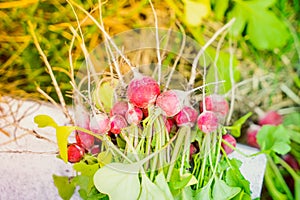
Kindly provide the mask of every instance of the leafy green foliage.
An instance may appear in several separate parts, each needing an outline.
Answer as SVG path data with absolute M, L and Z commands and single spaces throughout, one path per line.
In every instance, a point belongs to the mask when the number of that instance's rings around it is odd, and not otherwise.
M 244 198 L 241 199 L 247 198 L 246 197 L 251 195 L 250 186 L 250 185 L 249 181 L 244 178 L 239 169 L 242 163 L 239 160 L 235 159 L 230 159 L 230 164 L 231 164 L 229 168 L 226 172 L 226 175 L 225 180 L 228 185 L 232 187 L 237 187 L 241 188 L 241 190 L 239 196 Z
M 229 18 L 236 17 L 236 22 L 233 24 L 231 32 L 235 37 L 241 35 L 246 26 L 246 32 L 248 36 L 250 41 L 257 49 L 264 50 L 271 50 L 275 48 L 281 47 L 286 44 L 290 36 L 285 25 L 283 21 L 278 18 L 269 8 L 274 4 L 276 0 L 251 0 L 247 1 L 241 0 L 236 0 L 233 8 L 229 14 Z
M 105 82 L 98 87 L 96 89 L 93 93 L 93 101 L 96 102 L 96 106 L 99 108 L 103 108 L 101 107 L 103 106 L 105 112 L 109 112 L 113 105 L 113 100 L 114 88 L 117 86 L 118 82 L 116 79 L 115 81 L 107 82 Z
M 117 200 L 122 199 L 126 200 L 137 199 L 139 195 L 140 191 L 139 173 L 140 164 L 132 164 L 114 163 L 110 163 L 101 168 L 95 173 L 94 178 L 94 184 L 98 191 L 102 193 L 107 194 L 111 200 Z
M 180 173 L 179 169 L 175 168 L 172 173 L 171 180 L 170 178 L 169 186 L 171 190 L 173 195 L 175 196 L 180 193 L 181 193 L 184 188 L 197 183 L 197 181 L 193 175 L 187 172 L 183 175 L 180 175 Z
M 162 172 L 158 174 L 155 179 L 155 183 L 162 192 L 163 192 L 165 197 L 169 200 L 173 200 L 173 197 L 169 187 L 166 180 L 163 172 Z
M 235 137 L 240 137 L 241 133 L 241 130 L 242 126 L 246 121 L 252 114 L 250 111 L 248 114 L 247 112 L 247 114 L 243 116 L 239 119 L 234 122 L 232 126 L 228 126 L 225 128 L 230 130 L 232 135 Z
M 64 160 L 66 162 L 68 161 L 67 148 L 68 142 L 68 138 L 70 134 L 74 131 L 75 131 L 75 127 L 65 126 L 58 126 L 54 120 L 50 117 L 46 115 L 38 115 L 34 118 L 34 122 L 39 125 L 37 126 L 43 128 L 44 128 L 48 126 L 56 129 L 56 136 L 57 142 L 59 149 L 59 153 L 63 161 Z
M 290 145 L 290 135 L 286 133 L 288 132 L 284 126 L 280 125 L 281 126 L 276 126 L 264 125 L 260 130 L 257 135 L 257 141 L 260 146 L 262 151 L 267 152 L 273 151 L 279 154 L 283 155 L 289 152 L 291 148 Z
M 212 199 L 225 200 L 231 199 L 232 198 L 238 194 L 241 190 L 241 188 L 237 187 L 233 187 L 226 184 L 224 181 L 217 178 L 216 178 L 214 182 L 214 184 L 212 192 Z
M 139 197 L 139 199 L 143 200 L 144 199 L 155 199 L 168 200 L 168 198 L 164 195 L 163 191 L 161 191 L 159 187 L 152 182 L 143 172 L 141 175 L 142 179 L 141 184 L 141 193 Z
M 63 200 L 68 200 L 72 197 L 75 190 L 75 186 L 74 183 L 69 180 L 69 177 L 62 176 L 58 176 L 54 175 L 53 176 L 54 183 L 58 190 L 58 192 L 60 196 Z

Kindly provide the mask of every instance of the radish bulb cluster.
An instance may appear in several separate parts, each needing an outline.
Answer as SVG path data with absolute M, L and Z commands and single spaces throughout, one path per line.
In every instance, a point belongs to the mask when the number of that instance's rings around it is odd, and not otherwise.
M 206 134 L 210 134 L 217 131 L 222 119 L 227 115 L 228 109 L 228 103 L 222 96 L 216 95 L 210 95 L 205 97 L 206 109 L 203 109 L 202 102 L 199 102 L 200 107 L 190 106 L 189 95 L 204 86 L 196 88 L 190 91 L 172 90 L 163 90 L 157 81 L 151 77 L 140 75 L 135 77 L 128 84 L 126 93 L 126 97 L 121 100 L 114 103 L 109 111 L 102 112 L 96 108 L 92 109 L 92 114 L 89 114 L 86 108 L 80 107 L 77 113 L 77 117 L 78 121 L 77 125 L 92 132 L 96 135 L 105 136 L 116 138 L 121 133 L 124 128 L 130 128 L 134 127 L 141 132 L 145 129 L 143 120 L 148 119 L 153 122 L 153 120 L 158 119 L 160 115 L 164 121 L 159 122 L 166 134 L 174 135 L 181 127 L 188 127 L 192 129 L 197 129 Z M 100 151 L 101 141 L 90 134 L 81 131 L 77 131 L 76 136 L 76 143 L 70 147 L 69 156 L 71 162 L 78 162 L 82 157 L 82 151 L 78 151 L 82 148 L 93 155 Z

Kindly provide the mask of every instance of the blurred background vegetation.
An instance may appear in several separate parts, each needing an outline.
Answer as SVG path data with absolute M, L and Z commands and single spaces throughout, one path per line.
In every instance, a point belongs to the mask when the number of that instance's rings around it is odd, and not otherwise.
M 299 24 L 300 6 L 299 0 L 169 0 L 162 1 L 152 0 L 157 14 L 159 27 L 178 29 L 176 23 L 180 23 L 187 34 L 202 45 L 210 39 L 216 31 L 232 18 L 236 17 L 236 22 L 227 35 L 221 50 L 218 62 L 219 71 L 223 79 L 229 80 L 229 74 L 228 67 L 230 58 L 228 48 L 231 39 L 234 49 L 234 57 L 235 81 L 241 83 L 238 92 L 236 107 L 236 114 L 233 118 L 238 118 L 242 115 L 258 107 L 263 110 L 281 110 L 282 115 L 294 112 L 299 112 L 300 80 L 300 28 Z M 69 96 L 72 90 L 70 83 L 70 73 L 69 50 L 72 37 L 71 27 L 77 27 L 76 19 L 69 4 L 63 0 L 17 0 L 13 1 L 0 1 L 0 96 L 11 96 L 15 98 L 38 99 L 46 99 L 37 90 L 38 86 L 54 99 L 58 100 L 46 67 L 34 43 L 29 24 L 31 23 L 42 49 L 46 55 L 68 104 L 73 101 Z M 135 28 L 154 26 L 154 18 L 148 0 L 110 0 L 103 3 L 102 14 L 104 25 L 108 33 L 112 36 L 118 33 Z M 93 50 L 96 46 L 102 42 L 102 34 L 91 20 L 86 20 L 82 25 L 86 45 L 89 51 Z M 75 70 L 80 67 L 84 58 L 78 41 L 75 42 L 72 52 Z M 96 0 L 75 1 L 88 11 L 95 9 L 100 2 Z M 206 50 L 214 58 L 220 37 Z M 83 20 L 87 16 L 76 9 L 79 20 Z M 100 18 L 97 10 L 92 13 L 96 18 Z M 224 93 L 228 92 L 229 87 L 225 87 Z
M 244 80 L 255 75 L 261 76 L 271 72 L 280 79 L 284 78 L 291 88 L 300 86 L 299 73 L 300 75 L 299 64 L 300 51 L 299 42 L 299 0 L 260 0 L 245 1 L 237 0 L 207 0 L 193 1 L 189 0 L 181 1 L 167 0 L 153 2 L 157 13 L 160 27 L 176 29 L 175 21 L 180 21 L 187 34 L 203 45 L 221 26 L 233 17 L 237 19 L 232 29 L 235 52 L 235 64 L 241 76 L 239 80 Z M 34 44 L 29 29 L 29 23 L 33 24 L 35 33 L 55 73 L 63 93 L 71 90 L 68 73 L 69 67 L 68 52 L 72 35 L 70 27 L 76 27 L 75 17 L 68 3 L 62 0 L 45 1 L 31 0 L 22 0 L 18 1 L 8 1 L 0 2 L 0 39 L 1 43 L 0 54 L 0 95 L 11 95 L 15 97 L 43 98 L 36 90 L 38 85 L 55 99 L 57 99 L 49 76 L 44 64 Z M 130 0 L 124 1 L 111 0 L 104 3 L 102 15 L 106 29 L 111 35 L 135 28 L 154 26 L 154 20 L 152 11 L 147 0 L 139 1 Z M 103 41 L 101 33 L 91 20 L 86 20 L 83 26 L 84 38 L 89 51 Z M 83 55 L 77 42 L 72 53 L 75 62 L 74 66 L 78 68 L 83 60 Z M 92 10 L 100 3 L 96 0 L 87 1 L 77 1 L 87 10 Z M 221 53 L 218 65 L 225 66 L 228 62 L 228 52 L 225 41 L 224 49 Z M 217 43 L 214 43 L 207 53 L 214 55 Z M 86 17 L 83 12 L 77 12 L 80 21 Z M 221 73 L 225 79 L 228 74 L 221 68 Z M 96 10 L 93 15 L 100 16 Z

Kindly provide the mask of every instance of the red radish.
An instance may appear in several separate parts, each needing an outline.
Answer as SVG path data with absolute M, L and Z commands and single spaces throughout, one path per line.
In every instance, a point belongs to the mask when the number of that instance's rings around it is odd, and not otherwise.
M 173 90 L 169 90 L 162 93 L 157 97 L 156 104 L 158 107 L 162 109 L 164 115 L 165 115 L 168 117 L 172 117 L 179 113 L 182 108 L 189 99 L 188 98 L 189 95 L 195 91 L 205 87 L 212 84 L 217 84 L 215 83 L 208 83 L 208 84 L 200 86 L 189 91 Z
M 68 156 L 68 161 L 72 163 L 74 163 L 78 162 L 83 158 L 85 151 L 86 150 L 79 145 L 75 143 L 69 145 L 67 150 Z
M 124 101 L 118 101 L 120 102 L 116 102 L 113 106 L 110 112 L 110 116 L 117 115 L 123 115 L 121 116 L 125 117 L 125 115 L 128 109 L 128 103 Z
M 76 138 L 77 144 L 78 144 L 85 148 L 85 149 L 89 149 L 93 146 L 95 141 L 95 137 L 91 135 L 84 132 L 78 131 L 77 130 Z
M 188 106 L 184 106 L 182 110 L 177 114 L 174 117 L 174 118 L 176 122 L 177 126 L 188 126 L 193 127 L 196 121 L 197 121 L 198 113 L 193 107 Z
M 182 102 L 178 95 L 178 93 L 174 90 L 169 90 L 162 93 L 158 96 L 156 101 L 156 105 L 161 108 L 164 113 L 167 117 L 172 117 L 178 113 L 179 113 L 182 108 Z
M 157 97 L 160 93 L 160 89 L 159 85 L 153 78 L 146 76 L 141 76 L 143 77 L 133 79 L 129 84 L 128 88 L 127 89 L 127 96 L 129 100 L 129 102 L 133 104 L 135 106 L 141 108 L 146 108 L 150 105 L 155 103 Z
M 90 130 L 96 134 L 103 134 L 109 131 L 110 129 L 110 121 L 107 115 L 103 113 L 96 113 L 98 114 L 91 115 L 90 120 Z
M 123 116 L 119 115 L 115 115 L 110 118 L 110 132 L 115 134 L 119 134 L 121 131 L 121 129 L 126 127 L 127 125 L 126 119 Z
M 210 111 L 206 111 L 202 113 L 198 116 L 198 117 L 197 121 L 198 127 L 201 131 L 207 134 L 208 134 L 217 130 L 218 126 L 218 119 L 215 113 Z
M 230 134 L 226 134 L 222 136 L 222 139 L 226 141 L 226 142 L 230 144 L 234 147 L 236 147 L 236 143 L 237 143 L 235 138 L 231 135 Z M 233 149 L 223 142 L 222 141 L 221 145 L 224 150 L 225 151 L 227 155 L 233 152 L 235 150 Z
M 289 154 L 287 154 L 283 156 L 284 161 L 290 165 L 295 171 L 300 171 L 300 166 L 298 162 L 293 155 Z
M 88 111 L 87 111 L 83 105 L 79 104 L 78 104 L 75 109 L 75 125 L 85 129 L 90 130 L 90 119 Z M 87 149 L 88 149 L 94 145 L 94 137 L 84 132 L 80 131 L 75 131 L 77 132 L 76 136 L 76 140 L 78 144 Z
M 172 118 L 165 118 L 167 119 L 163 121 L 165 121 L 165 125 L 169 134 L 171 132 L 173 131 L 176 132 L 178 127 L 177 126 L 175 120 Z
M 205 106 L 206 110 L 215 112 L 217 115 L 219 119 L 225 119 L 225 118 L 228 113 L 229 109 L 229 105 L 225 98 L 223 96 L 216 94 L 211 94 L 213 95 L 206 96 L 205 99 Z M 200 112 L 203 112 L 203 104 L 204 103 L 200 102 Z
M 282 124 L 283 120 L 282 116 L 275 111 L 269 111 L 266 115 L 259 119 L 259 125 L 276 125 L 274 126 Z
M 261 126 L 255 124 L 251 124 L 249 128 L 248 128 L 246 132 L 247 136 L 247 141 L 248 145 L 249 145 L 253 147 L 259 148 L 259 146 L 257 142 L 257 138 L 256 137 L 258 132 L 261 128 Z
M 90 149 L 90 153 L 94 155 L 100 153 L 100 146 L 99 145 L 95 145 Z
M 141 109 L 143 113 L 143 118 L 147 118 L 149 114 L 148 112 L 148 108 L 141 108 Z
M 190 160 L 194 154 L 197 153 L 198 150 L 197 149 L 194 144 L 190 144 Z
M 126 119 L 129 124 L 134 124 L 136 125 L 140 123 L 143 118 L 143 112 L 140 108 L 136 107 L 132 107 L 128 109 L 125 116 Z

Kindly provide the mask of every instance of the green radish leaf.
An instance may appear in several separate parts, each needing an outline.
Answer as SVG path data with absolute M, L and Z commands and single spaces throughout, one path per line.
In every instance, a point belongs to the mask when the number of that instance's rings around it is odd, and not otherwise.
M 270 50 L 281 47 L 285 45 L 290 36 L 285 25 L 283 21 L 278 18 L 269 8 L 271 6 L 277 1 L 275 0 L 250 0 L 246 1 L 244 0 L 235 1 L 234 7 L 229 14 L 229 18 L 235 17 L 236 21 L 233 25 L 231 29 L 231 33 L 235 36 L 241 35 L 241 34 L 246 26 L 246 32 L 248 36 L 250 41 L 257 49 L 264 50 Z
M 100 152 L 97 157 L 100 167 L 102 167 L 106 165 L 107 164 L 111 163 L 112 161 L 112 153 L 108 151 L 102 151 L 104 152 Z
M 75 127 L 63 126 L 60 126 L 56 127 L 56 136 L 57 142 L 59 149 L 59 153 L 63 161 L 68 162 L 68 156 L 67 152 L 68 138 L 70 134 L 74 131 L 75 131 Z
M 164 194 L 165 198 L 169 200 L 173 200 L 173 197 L 169 187 L 166 180 L 163 172 L 162 172 L 158 174 L 155 179 L 155 182 L 154 182 L 158 187 Z
M 105 112 L 109 112 L 111 109 L 113 105 L 113 96 L 115 87 L 117 86 L 118 82 L 117 80 L 113 80 L 115 81 L 105 82 L 100 85 L 100 86 L 95 89 L 92 96 L 93 100 L 98 108 L 102 108 L 101 104 L 102 106 L 103 104 L 104 110 Z
M 93 186 L 93 181 L 91 177 L 82 175 L 77 175 L 77 177 L 76 175 L 72 181 L 74 183 L 78 186 L 79 186 L 82 194 L 86 196 L 87 196 L 87 195 L 90 191 Z
M 214 10 L 215 16 L 217 20 L 223 20 L 225 13 L 228 8 L 229 4 L 229 0 L 215 0 L 215 6 Z
M 233 125 L 225 128 L 229 129 L 231 131 L 231 135 L 233 135 L 235 137 L 240 137 L 241 133 L 241 130 L 242 126 L 246 121 L 252 114 L 250 111 L 249 113 L 248 113 L 239 119 L 235 121 Z
M 185 188 L 181 190 L 181 192 L 173 199 L 178 200 L 189 200 L 193 199 L 194 195 L 194 191 L 190 188 L 192 187 L 185 187 Z
M 215 182 L 212 191 L 212 199 L 225 200 L 231 199 L 238 194 L 241 190 L 241 188 L 237 187 L 232 187 L 226 184 L 224 181 L 217 178 L 215 178 Z
M 243 190 L 241 191 L 244 192 L 247 194 L 251 195 L 250 184 L 251 183 L 247 180 L 245 178 L 242 174 L 239 169 L 241 162 L 241 161 L 235 159 L 231 159 L 230 162 L 231 166 L 226 172 L 225 180 L 228 185 L 232 187 L 239 187 Z M 235 164 L 233 163 L 237 161 L 239 161 Z
M 211 187 L 212 183 L 211 181 L 204 186 L 204 187 L 199 190 L 195 196 L 195 199 L 207 200 L 211 200 L 212 199 L 211 196 Z
M 157 199 L 166 200 L 168 199 L 160 189 L 157 185 L 155 185 L 143 172 L 142 174 L 141 191 L 141 193 L 139 197 L 140 200 L 149 199 L 153 199 L 153 200 Z
M 81 175 L 88 176 L 94 176 L 94 175 L 99 168 L 99 164 L 95 163 L 97 164 L 90 164 L 92 165 L 87 164 L 83 161 L 79 161 L 81 162 L 76 163 L 73 165 L 73 169 L 78 172 L 80 172 Z
M 246 193 L 242 190 L 239 194 L 235 196 L 232 200 L 252 200 L 251 195 L 250 195 Z M 260 198 L 256 199 L 259 200 L 259 199 Z
M 34 121 L 38 126 L 40 128 L 44 128 L 49 126 L 52 127 L 57 128 L 58 126 L 57 124 L 50 116 L 46 115 L 37 115 L 36 117 L 35 115 Z
M 68 142 L 68 138 L 70 134 L 74 131 L 75 131 L 75 127 L 67 126 L 58 126 L 57 124 L 50 116 L 46 115 L 38 115 L 34 118 L 34 122 L 38 124 L 38 127 L 43 128 L 47 127 L 48 126 L 53 127 L 56 129 L 56 133 L 57 145 L 58 143 L 60 157 L 66 162 L 68 161 L 67 148 Z
M 140 193 L 140 189 L 139 174 L 140 163 L 129 164 L 117 163 L 110 163 L 101 168 L 95 173 L 94 178 L 94 184 L 98 191 L 102 193 L 107 194 L 110 198 L 110 200 L 128 200 L 137 199 Z
M 171 179 L 169 183 L 170 187 L 174 190 L 179 190 L 189 186 L 197 183 L 197 179 L 191 174 L 190 173 L 186 173 L 181 176 L 179 170 L 175 168 L 172 173 Z
M 257 135 L 257 141 L 262 151 L 268 152 L 273 151 L 279 154 L 283 155 L 287 153 L 291 150 L 290 143 L 290 134 L 287 133 L 290 131 L 283 126 L 282 125 L 278 126 L 264 125 L 259 131 Z
M 58 190 L 58 192 L 60 196 L 63 200 L 68 200 L 72 197 L 75 190 L 75 186 L 73 182 L 70 182 L 69 177 L 53 175 L 53 177 L 54 183 Z

